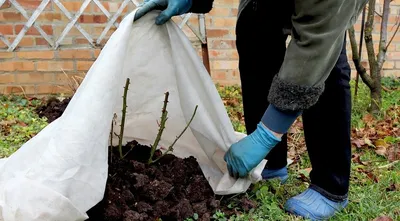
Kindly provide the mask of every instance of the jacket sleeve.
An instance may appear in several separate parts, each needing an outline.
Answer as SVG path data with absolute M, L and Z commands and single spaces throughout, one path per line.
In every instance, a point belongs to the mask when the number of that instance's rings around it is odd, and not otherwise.
M 203 14 L 210 12 L 213 6 L 213 1 L 215 0 L 192 0 L 192 6 L 189 12 Z
M 286 111 L 301 111 L 306 109 L 315 104 L 322 93 L 324 89 L 324 83 L 336 63 L 342 48 L 346 31 L 356 20 L 367 0 L 295 0 L 294 8 L 294 12 L 292 16 L 292 31 L 291 40 L 288 46 L 283 63 L 279 72 L 275 77 L 271 86 L 268 99 L 272 105 L 281 110 Z

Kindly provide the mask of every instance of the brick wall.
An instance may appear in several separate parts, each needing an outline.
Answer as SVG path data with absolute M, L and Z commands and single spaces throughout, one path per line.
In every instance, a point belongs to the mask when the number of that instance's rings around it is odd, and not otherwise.
M 112 26 L 103 41 L 95 47 L 90 46 L 80 31 L 75 26 L 70 30 L 61 44 L 60 48 L 53 50 L 45 38 L 33 26 L 29 29 L 15 50 L 11 52 L 6 51 L 9 46 L 0 39 L 0 93 L 12 93 L 41 94 L 70 92 L 71 77 L 85 74 L 100 52 L 101 48 L 116 28 Z M 207 36 L 212 78 L 217 82 L 224 84 L 235 84 L 240 83 L 238 68 L 238 56 L 235 46 L 235 29 L 237 9 L 240 0 L 215 0 L 213 10 L 206 17 Z M 53 43 L 59 38 L 69 20 L 54 2 L 50 2 L 38 18 L 36 22 L 49 37 Z M 22 29 L 27 19 L 7 0 L 0 8 L 0 32 L 5 40 L 11 44 Z M 86 32 L 95 40 L 99 38 L 107 23 L 108 19 L 95 3 L 91 2 L 77 21 Z M 400 34 L 397 35 L 388 49 L 387 58 L 384 68 L 384 76 L 400 76 Z M 394 0 L 391 5 L 391 13 L 389 21 L 389 36 L 392 36 L 397 17 L 400 13 L 400 0 Z M 43 0 L 16 0 L 30 16 Z M 59 0 L 72 15 L 78 12 L 84 0 Z M 112 15 L 116 13 L 122 1 L 110 0 L 99 0 L 108 12 Z M 200 42 L 186 26 L 184 30 L 201 56 Z M 117 22 L 120 22 L 124 15 L 134 9 L 134 5 L 130 3 L 123 11 L 122 15 L 118 17 Z M 374 36 L 374 40 L 378 42 L 379 18 L 377 14 Z M 193 27 L 198 27 L 198 21 L 195 15 L 189 21 Z M 367 58 L 365 46 L 362 57 L 365 63 Z M 351 50 L 348 42 L 348 55 L 351 60 Z M 381 13 L 382 7 L 377 7 L 377 13 Z M 356 31 L 360 30 L 359 22 L 356 26 Z M 360 36 L 357 32 L 357 41 Z M 179 21 L 178 17 L 173 19 Z

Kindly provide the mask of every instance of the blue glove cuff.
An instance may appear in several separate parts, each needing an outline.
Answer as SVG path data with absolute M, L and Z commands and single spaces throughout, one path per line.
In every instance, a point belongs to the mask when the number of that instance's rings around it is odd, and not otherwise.
M 276 108 L 274 105 L 270 104 L 264 114 L 261 120 L 262 123 L 268 128 L 276 133 L 285 134 L 297 118 L 302 113 L 301 111 L 285 112 L 282 111 Z
M 281 138 L 276 137 L 272 132 L 272 131 L 265 126 L 261 121 L 257 126 L 256 132 L 251 134 L 256 140 L 257 138 L 257 142 L 261 143 L 266 147 L 272 148 L 273 147 L 282 140 L 281 139 Z

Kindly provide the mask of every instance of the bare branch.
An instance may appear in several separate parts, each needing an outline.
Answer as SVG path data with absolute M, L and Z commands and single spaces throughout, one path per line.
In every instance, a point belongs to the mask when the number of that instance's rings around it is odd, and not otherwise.
M 382 18 L 382 14 L 380 14 L 376 11 L 374 11 L 376 15 L 377 15 L 381 18 Z
M 372 33 L 374 25 L 374 15 L 376 0 L 369 0 L 368 7 L 367 20 L 365 26 L 365 40 L 368 57 L 371 73 L 376 73 L 377 65 L 377 63 L 375 55 L 374 44 L 372 36 Z M 376 77 L 372 75 L 371 74 L 371 78 L 373 79 Z
M 386 52 L 388 49 L 388 48 L 392 42 L 398 31 L 400 27 L 400 22 L 396 22 L 397 24 L 396 25 L 396 29 L 394 33 L 388 43 L 385 50 Z
M 157 134 L 156 138 L 151 148 L 150 156 L 148 160 L 148 164 L 151 164 L 153 161 L 153 157 L 156 150 L 159 142 L 160 142 L 163 132 L 165 128 L 166 122 L 168 118 L 168 115 L 167 107 L 169 94 L 168 90 L 165 94 L 165 96 L 162 111 L 161 120 L 159 126 L 159 130 Z
M 379 50 L 377 58 L 377 65 L 378 63 L 377 71 L 380 71 L 382 68 L 383 64 L 385 60 L 385 56 L 387 49 L 387 31 L 388 21 L 390 10 L 390 4 L 391 0 L 384 0 L 383 7 L 383 15 L 381 23 L 380 37 L 379 46 Z
M 127 103 L 126 101 L 127 97 L 127 93 L 130 82 L 130 80 L 131 79 L 127 78 L 126 83 L 124 88 L 123 103 L 122 112 L 121 127 L 119 137 L 119 151 L 121 160 L 124 156 L 122 152 L 122 143 L 124 131 L 125 121 L 126 113 Z
M 373 82 L 371 78 L 367 73 L 367 71 L 360 61 L 360 57 L 358 53 L 357 54 L 358 48 L 355 36 L 355 32 L 354 27 L 350 27 L 348 31 L 351 45 L 352 53 L 353 54 L 352 57 L 355 67 L 358 73 L 365 84 L 371 89 L 373 85 Z

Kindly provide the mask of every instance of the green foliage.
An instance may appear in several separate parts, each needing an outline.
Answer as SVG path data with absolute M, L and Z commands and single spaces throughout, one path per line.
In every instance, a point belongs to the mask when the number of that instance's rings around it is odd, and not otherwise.
M 357 97 L 354 96 L 355 81 L 351 81 L 352 105 L 352 127 L 357 128 L 362 128 L 365 126 L 362 120 L 363 116 L 367 113 L 368 108 L 371 102 L 370 99 L 370 91 L 366 85 L 361 81 L 359 82 L 358 93 Z M 382 99 L 381 114 L 377 116 L 379 119 L 383 119 L 386 115 L 387 110 L 390 108 L 396 107 L 400 105 L 400 80 L 395 78 L 383 77 L 381 82 L 382 82 L 383 87 L 389 91 L 382 90 Z M 395 115 L 390 117 L 394 118 L 399 117 Z
M 222 86 L 218 84 L 216 86 L 226 108 L 228 114 L 234 127 L 235 131 L 239 132 L 246 133 L 246 130 L 244 122 L 243 113 L 243 107 L 241 91 L 241 87 L 238 85 L 226 86 Z
M 349 197 L 349 206 L 343 211 L 339 213 L 329 220 L 372 220 L 382 215 L 386 215 L 393 218 L 400 217 L 400 162 L 389 163 L 386 159 L 381 156 L 377 155 L 373 149 L 359 149 L 355 154 L 359 155 L 361 160 L 353 160 L 351 174 L 351 181 Z M 286 184 L 282 185 L 276 180 L 258 182 L 252 189 L 248 191 L 249 195 L 258 202 L 258 207 L 248 213 L 240 214 L 229 218 L 229 220 L 269 220 L 273 221 L 278 220 L 304 220 L 287 213 L 282 209 L 285 203 L 289 198 L 298 194 L 305 190 L 309 185 L 308 173 L 311 168 L 311 164 L 307 152 L 304 152 L 300 159 L 289 167 L 289 178 Z M 385 117 L 398 120 L 397 111 L 387 111 L 394 108 L 398 108 L 400 100 L 400 84 L 398 79 L 382 78 L 382 85 L 390 91 L 382 91 L 382 115 L 377 117 L 381 120 Z M 244 124 L 242 117 L 238 118 L 237 112 L 242 113 L 243 109 L 241 98 L 240 86 L 236 86 L 222 87 L 217 85 L 219 91 L 227 109 L 229 115 L 235 128 L 241 128 L 234 123 L 240 123 Z M 357 99 L 354 98 L 354 81 L 351 81 L 351 86 L 353 103 L 352 108 L 352 124 L 353 128 L 364 128 L 366 123 L 362 118 L 368 113 L 367 109 L 370 103 L 369 89 L 362 83 L 360 83 Z M 396 136 L 385 136 L 385 142 L 394 144 L 399 142 L 400 138 Z
M 21 96 L 6 96 L 0 95 L 0 154 L 0 158 L 9 156 L 19 148 L 23 144 L 33 137 L 47 125 L 46 119 L 41 119 L 34 111 L 35 108 L 41 104 L 41 100 L 29 100 Z

